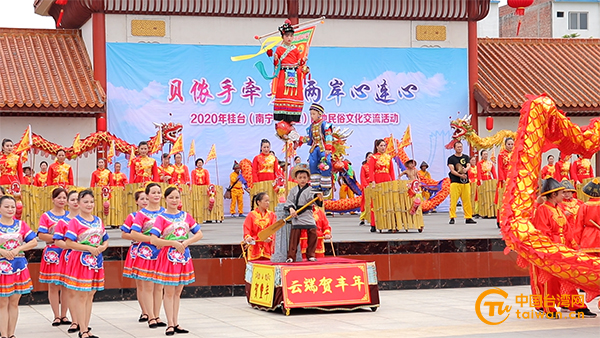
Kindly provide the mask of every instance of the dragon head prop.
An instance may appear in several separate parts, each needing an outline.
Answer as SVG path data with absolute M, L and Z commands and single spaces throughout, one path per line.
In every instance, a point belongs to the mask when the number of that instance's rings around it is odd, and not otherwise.
M 183 125 L 179 123 L 175 123 L 171 122 L 167 123 L 160 123 L 153 122 L 156 128 L 160 129 L 162 135 L 163 144 L 168 142 L 174 144 L 177 138 L 183 129 Z
M 450 122 L 450 126 L 454 131 L 452 135 L 452 140 L 446 145 L 446 149 L 452 149 L 454 142 L 462 140 L 466 138 L 468 134 L 473 133 L 473 128 L 471 124 L 471 115 L 469 115 L 464 118 L 458 118 Z

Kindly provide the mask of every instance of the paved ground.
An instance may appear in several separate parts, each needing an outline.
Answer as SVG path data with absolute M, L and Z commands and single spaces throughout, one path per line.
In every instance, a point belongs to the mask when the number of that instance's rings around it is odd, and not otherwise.
M 451 226 L 448 223 L 448 213 L 435 213 L 424 216 L 425 227 L 422 233 L 412 230 L 408 232 L 390 233 L 369 233 L 370 226 L 359 226 L 359 216 L 347 214 L 328 217 L 333 233 L 334 242 L 355 241 L 421 240 L 442 239 L 501 238 L 501 236 L 494 220 L 490 219 L 478 219 L 478 224 L 465 224 L 460 214 L 455 225 Z M 243 219 L 227 217 L 222 223 L 209 223 L 201 225 L 205 237 L 197 244 L 231 244 L 238 243 L 242 240 L 243 226 Z M 116 229 L 109 229 L 110 246 L 128 246 L 129 242 L 120 238 L 120 231 Z
M 278 312 L 265 312 L 252 309 L 243 297 L 233 297 L 190 299 L 183 299 L 181 304 L 180 325 L 192 331 L 179 337 L 354 337 L 508 337 L 544 337 L 600 337 L 600 317 L 593 319 L 517 319 L 515 312 L 518 306 L 514 302 L 516 295 L 531 293 L 528 286 L 503 287 L 509 295 L 505 304 L 513 306 L 508 318 L 504 323 L 493 326 L 485 324 L 478 319 L 474 310 L 476 299 L 486 288 L 441 289 L 386 291 L 380 292 L 381 306 L 377 312 L 366 310 L 351 312 L 324 313 L 313 311 L 293 310 L 289 318 Z M 91 325 L 94 329 L 93 333 L 103 338 L 164 337 L 164 329 L 148 329 L 145 323 L 138 323 L 139 309 L 135 301 L 103 302 L 94 304 Z M 49 305 L 21 306 L 17 334 L 19 338 L 40 338 L 77 337 L 66 333 L 67 326 L 55 327 L 50 326 L 52 317 Z M 597 302 L 588 306 L 597 313 Z M 484 307 L 485 314 L 489 308 Z

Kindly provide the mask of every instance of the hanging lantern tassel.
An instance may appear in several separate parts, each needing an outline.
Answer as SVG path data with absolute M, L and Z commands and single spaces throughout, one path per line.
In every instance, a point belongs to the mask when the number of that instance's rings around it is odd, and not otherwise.
M 56 22 L 56 28 L 59 28 L 60 27 L 64 12 L 64 9 L 61 9 L 59 16 Z
M 515 12 L 514 14 L 519 17 L 524 16 L 525 12 L 525 8 L 532 5 L 534 1 L 535 0 L 508 0 L 508 6 L 512 8 L 515 8 Z M 521 23 L 521 19 L 519 18 L 516 35 L 518 36 L 520 31 Z

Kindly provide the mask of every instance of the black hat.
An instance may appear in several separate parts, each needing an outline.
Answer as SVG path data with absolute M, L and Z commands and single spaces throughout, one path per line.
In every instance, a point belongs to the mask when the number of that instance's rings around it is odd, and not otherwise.
M 324 109 L 320 104 L 316 103 L 312 103 L 309 109 L 309 111 L 312 110 L 314 110 L 322 114 L 324 114 L 325 110 Z
M 290 20 L 286 20 L 284 24 L 278 28 L 278 29 L 282 36 L 286 33 L 290 32 L 293 33 L 294 33 L 294 29 L 292 25 Z
M 235 160 L 234 159 L 234 163 L 232 169 L 233 170 L 237 169 L 235 168 L 240 168 L 240 167 L 239 163 Z
M 589 182 L 583 187 L 582 192 L 586 195 L 593 198 L 597 198 L 600 197 L 600 182 L 598 178 L 594 178 L 591 182 Z
M 565 187 L 564 191 L 567 191 L 576 192 L 576 190 L 572 183 L 568 180 L 564 180 L 560 183 Z
M 420 163 L 420 168 L 424 167 L 424 165 L 427 169 L 429 166 L 425 161 L 422 161 L 421 165 Z
M 541 196 L 544 196 L 556 191 L 564 190 L 565 188 L 564 186 L 559 183 L 556 179 L 552 178 L 547 178 L 549 179 L 543 180 L 542 185 Z

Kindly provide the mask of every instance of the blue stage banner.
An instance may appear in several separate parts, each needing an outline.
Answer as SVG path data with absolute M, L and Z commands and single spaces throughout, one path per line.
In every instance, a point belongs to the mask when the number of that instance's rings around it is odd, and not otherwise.
M 246 46 L 215 46 L 121 43 L 107 43 L 108 130 L 131 144 L 146 140 L 157 132 L 153 122 L 174 122 L 183 124 L 184 146 L 187 154 L 191 140 L 195 140 L 197 157 L 206 157 L 212 144 L 216 144 L 218 159 L 218 172 L 215 163 L 210 162 L 205 166 L 210 172 L 212 182 L 227 186 L 233 160 L 251 159 L 259 153 L 260 139 L 268 138 L 277 156 L 283 159 L 283 143 L 275 137 L 269 81 L 263 79 L 253 65 L 256 61 L 271 62 L 265 55 L 247 61 L 231 62 L 231 56 L 255 53 L 258 47 Z M 349 139 L 348 157 L 358 175 L 365 153 L 373 150 L 373 140 L 393 134 L 399 140 L 410 123 L 413 145 L 405 149 L 410 158 L 429 163 L 432 177 L 437 180 L 447 177 L 447 157 L 454 153 L 443 146 L 451 140 L 450 119 L 468 112 L 468 91 L 467 50 L 444 48 L 363 48 L 311 47 L 308 63 L 311 72 L 304 85 L 305 107 L 301 122 L 296 128 L 304 136 L 309 122 L 308 108 L 313 101 L 325 106 L 327 120 L 338 126 L 355 131 Z M 309 149 L 304 145 L 297 153 L 306 161 Z M 194 169 L 191 158 L 188 167 Z

